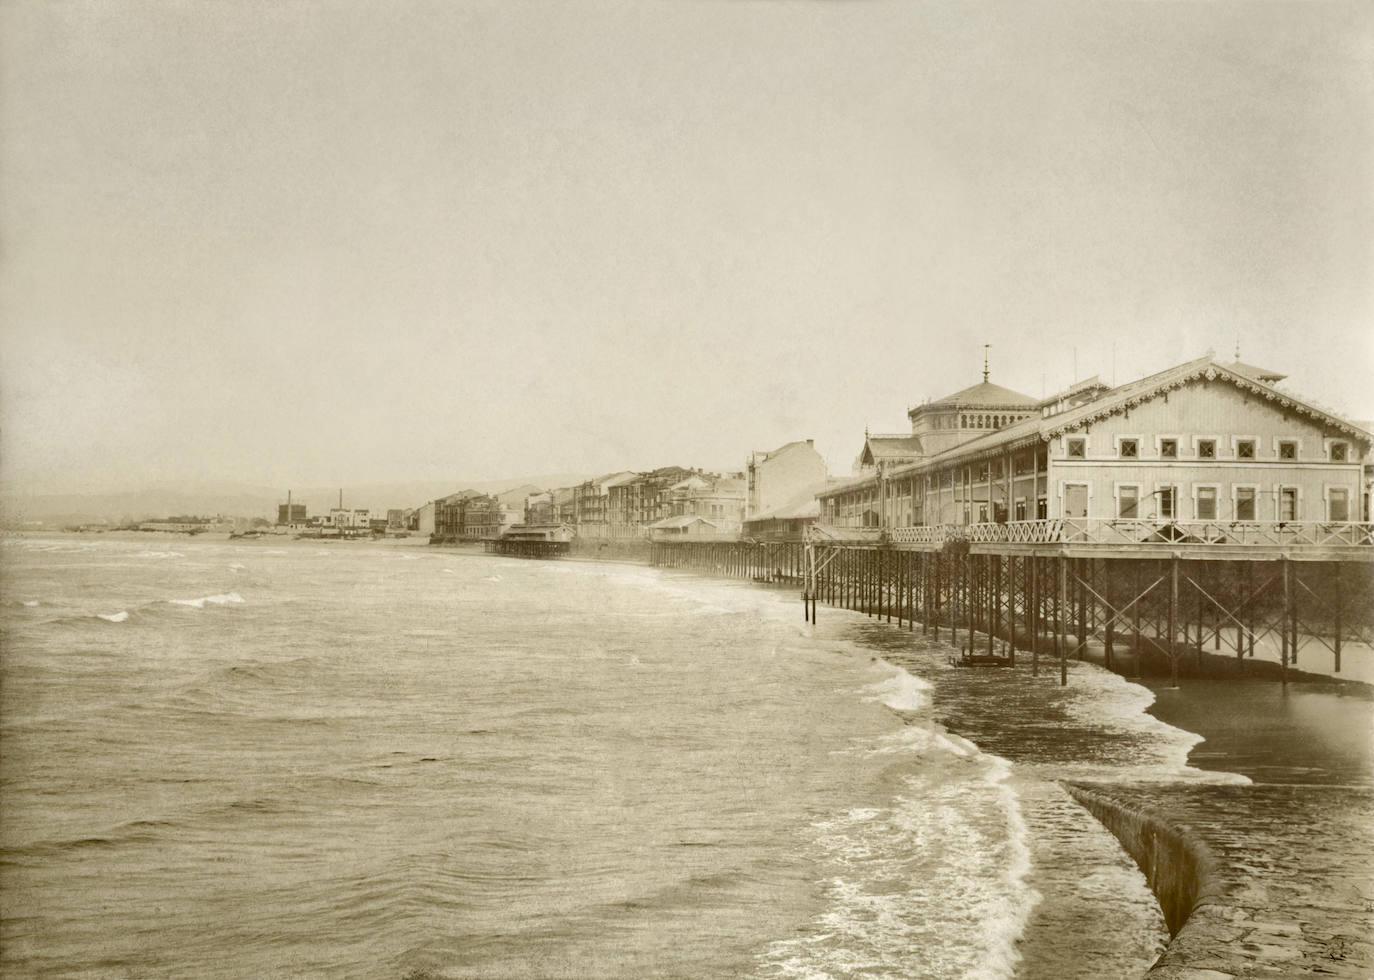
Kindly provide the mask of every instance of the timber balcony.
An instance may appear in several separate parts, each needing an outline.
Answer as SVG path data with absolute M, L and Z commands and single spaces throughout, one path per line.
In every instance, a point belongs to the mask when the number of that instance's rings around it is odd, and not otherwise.
M 1346 559 L 1374 561 L 1374 523 L 1293 521 L 1285 522 L 1226 521 L 1168 521 L 1122 518 L 1055 518 L 1039 520 L 965 525 L 927 525 L 891 529 L 818 526 L 811 533 L 812 543 L 892 545 L 923 550 L 941 547 L 950 542 L 966 541 L 972 551 L 1003 554 L 1041 552 L 1049 546 L 1075 554 L 1129 557 L 1160 557 L 1177 554 L 1187 557 L 1230 559 L 1257 559 L 1285 557 L 1316 560 Z

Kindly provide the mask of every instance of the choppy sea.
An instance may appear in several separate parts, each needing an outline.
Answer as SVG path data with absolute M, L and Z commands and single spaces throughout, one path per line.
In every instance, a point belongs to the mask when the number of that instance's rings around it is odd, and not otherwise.
M 1065 689 L 1056 670 L 979 670 L 950 666 L 948 646 L 862 615 L 821 607 L 818 626 L 806 623 L 794 593 L 623 564 L 521 561 L 411 546 L 76 535 L 6 538 L 0 545 L 0 972 L 7 977 L 246 977 L 1123 978 L 1143 975 L 1166 941 L 1162 919 L 1137 867 L 1059 785 L 1059 779 L 1243 781 L 1186 767 L 1196 737 L 1147 715 L 1152 693 L 1091 665 L 1075 663 Z

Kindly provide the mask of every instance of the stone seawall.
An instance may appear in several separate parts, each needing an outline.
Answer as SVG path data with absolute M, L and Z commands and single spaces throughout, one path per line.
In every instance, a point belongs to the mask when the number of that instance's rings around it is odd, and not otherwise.
M 1164 912 L 1173 940 L 1149 973 L 1150 980 L 1229 980 L 1235 978 L 1339 977 L 1366 980 L 1374 974 L 1374 795 L 1368 788 L 1348 786 L 1088 786 L 1073 783 L 1065 788 L 1112 832 L 1141 867 Z
M 1175 936 L 1187 921 L 1199 899 L 1207 894 L 1209 884 L 1215 891 L 1214 858 L 1200 842 L 1189 839 L 1154 812 L 1130 807 L 1099 792 L 1071 784 L 1065 786 L 1070 794 L 1113 833 L 1139 865 L 1158 900 L 1171 936 Z

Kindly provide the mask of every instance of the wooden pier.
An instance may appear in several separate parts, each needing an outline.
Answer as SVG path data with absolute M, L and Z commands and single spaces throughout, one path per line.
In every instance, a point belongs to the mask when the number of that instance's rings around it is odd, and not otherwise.
M 497 538 L 485 540 L 485 551 L 489 553 L 517 557 L 546 559 L 559 558 L 568 554 L 571 549 L 571 541 L 541 540 L 514 538 Z
M 805 543 L 656 544 L 652 563 L 766 582 L 794 582 L 800 586 L 806 618 L 814 622 L 819 603 L 859 611 L 951 643 L 967 665 L 1015 665 L 1018 657 L 1029 660 L 1034 673 L 1044 664 L 1058 666 L 1061 683 L 1067 683 L 1069 659 L 1083 659 L 1090 646 L 1100 651 L 1107 667 L 1129 673 L 1167 672 L 1176 687 L 1181 675 L 1202 671 L 1204 654 L 1233 656 L 1238 662 L 1253 661 L 1258 642 L 1277 646 L 1279 680 L 1286 685 L 1290 669 L 1316 663 L 1339 674 L 1343 645 L 1374 640 L 1374 524 L 1246 524 L 1090 520 L 900 528 L 889 536 L 874 529 L 814 528 Z

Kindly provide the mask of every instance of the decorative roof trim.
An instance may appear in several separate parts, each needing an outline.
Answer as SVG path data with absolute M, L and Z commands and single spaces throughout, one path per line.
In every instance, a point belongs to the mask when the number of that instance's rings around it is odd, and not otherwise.
M 1043 430 L 1041 437 L 1045 443 L 1067 432 L 1074 432 L 1115 415 L 1124 413 L 1141 404 L 1182 388 L 1199 380 L 1213 381 L 1219 378 L 1230 382 L 1248 393 L 1275 403 L 1284 410 L 1313 418 L 1368 444 L 1371 440 L 1370 435 L 1354 425 L 1261 382 L 1215 364 L 1209 363 L 1124 399 L 1109 402 L 1096 411 L 1082 414 L 1067 424 L 1055 425 Z

